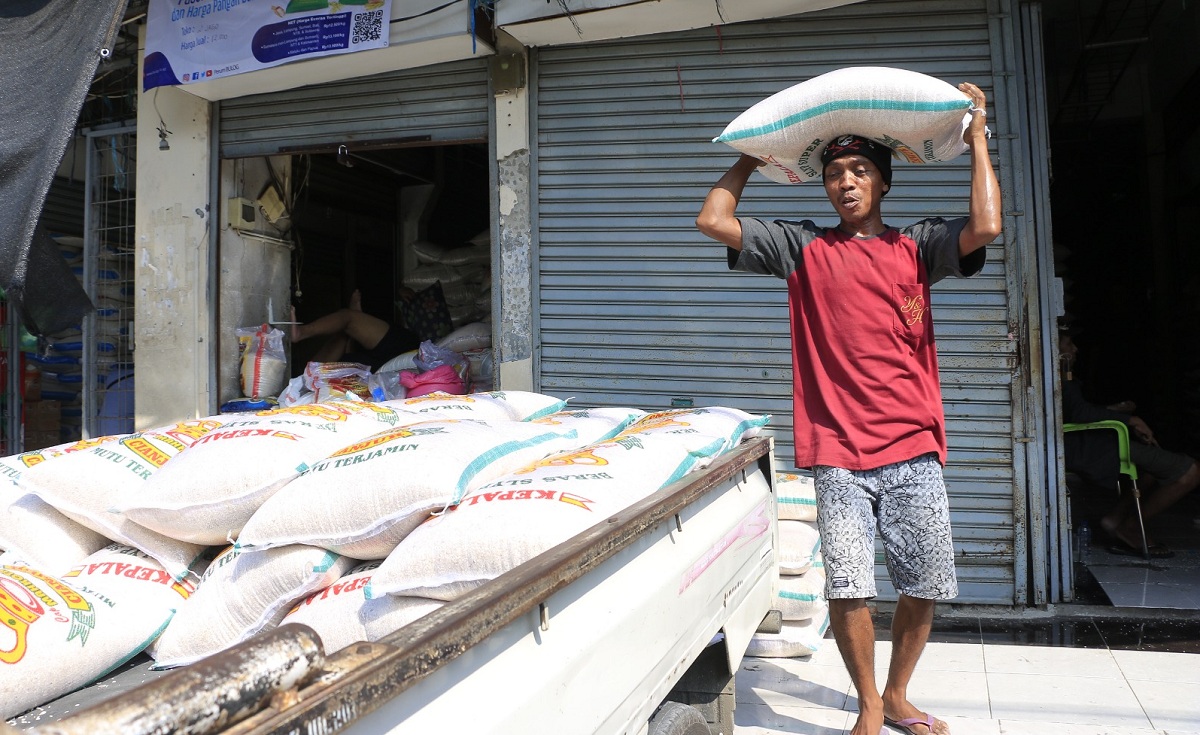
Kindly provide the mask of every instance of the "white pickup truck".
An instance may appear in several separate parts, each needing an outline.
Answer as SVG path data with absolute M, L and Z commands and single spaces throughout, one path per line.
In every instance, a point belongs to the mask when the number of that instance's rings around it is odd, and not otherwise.
M 326 658 L 316 633 L 304 626 L 284 626 L 185 668 L 166 672 L 136 687 L 107 697 L 93 685 L 94 704 L 62 716 L 54 715 L 20 726 L 24 735 L 191 733 L 253 734 L 282 733 L 420 734 L 436 733 L 702 735 L 733 732 L 734 674 L 756 628 L 769 630 L 776 573 L 777 531 L 770 438 L 754 438 L 702 469 L 379 641 L 353 645 Z

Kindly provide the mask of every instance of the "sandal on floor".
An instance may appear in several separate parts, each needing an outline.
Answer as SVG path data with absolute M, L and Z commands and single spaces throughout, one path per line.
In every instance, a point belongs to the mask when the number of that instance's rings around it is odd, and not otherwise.
M 919 717 L 906 718 L 901 720 L 893 720 L 885 716 L 885 724 L 891 727 L 898 728 L 908 735 L 926 735 L 926 732 L 935 735 L 950 735 L 949 725 L 931 715 L 927 715 L 923 718 Z M 915 725 L 922 725 L 929 730 L 920 733 L 912 727 Z
M 1106 548 L 1110 553 L 1118 555 L 1142 557 L 1143 553 L 1141 549 L 1130 545 L 1122 541 L 1118 540 Z M 1164 545 L 1159 543 L 1148 545 L 1148 551 L 1150 558 L 1164 559 L 1173 557 L 1176 553 Z

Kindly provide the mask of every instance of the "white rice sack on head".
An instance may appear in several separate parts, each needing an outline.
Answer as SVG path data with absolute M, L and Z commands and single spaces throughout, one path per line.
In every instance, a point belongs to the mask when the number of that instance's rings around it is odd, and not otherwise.
M 435 392 L 405 400 L 384 402 L 382 405 L 419 414 L 425 420 L 436 418 L 510 419 L 518 421 L 526 421 L 550 415 L 566 408 L 566 401 L 537 393 L 521 391 L 492 391 L 465 395 L 457 395 L 441 392 Z
M 113 544 L 87 558 L 61 577 L 23 564 L 0 567 L 0 657 L 0 721 L 92 682 L 142 651 L 161 631 L 194 589 L 188 582 L 176 582 L 163 567 L 130 547 Z
M 819 609 L 814 616 L 802 621 L 784 621 L 779 634 L 756 633 L 752 638 L 745 655 L 753 657 L 774 658 L 785 658 L 809 656 L 815 653 L 820 649 L 830 622 L 827 602 L 822 613 Z
M 311 627 L 321 638 L 324 654 L 329 655 L 359 641 L 374 641 L 406 625 L 443 605 L 441 601 L 407 597 L 389 597 L 373 600 L 366 599 L 363 590 L 381 561 L 377 560 L 364 563 L 354 568 L 327 588 L 313 593 L 293 607 L 279 624 L 299 623 Z
M 815 522 L 787 520 L 778 520 L 780 545 L 778 557 L 779 561 L 779 573 L 783 575 L 794 575 L 803 574 L 812 568 L 815 556 L 821 547 L 821 539 Z
M 118 509 L 145 496 L 153 478 L 187 447 L 193 445 L 221 423 L 215 419 L 181 421 L 177 424 L 98 443 L 85 449 L 72 448 L 70 452 L 34 466 L 22 474 L 21 483 L 30 491 L 71 519 L 112 540 L 137 548 L 155 558 L 176 577 L 181 577 L 201 551 L 200 546 L 147 528 L 133 521 Z M 75 447 L 85 446 L 89 442 L 79 442 Z
M 463 496 L 471 483 L 484 482 L 553 452 L 578 445 L 573 432 L 519 421 L 426 421 L 382 432 L 345 447 L 316 463 L 269 500 L 248 520 L 238 540 L 239 546 L 267 548 L 299 543 L 317 546 L 361 559 L 382 559 L 431 512 L 445 508 Z
M 245 550 L 229 547 L 217 556 L 205 571 L 195 592 L 187 604 L 181 607 L 156 645 L 156 668 L 169 668 L 189 664 L 230 647 L 262 631 L 274 628 L 297 601 L 317 590 L 330 586 L 358 562 L 319 548 L 296 545 L 266 550 Z
M 198 545 L 222 545 L 237 537 L 246 521 L 266 500 L 293 478 L 336 450 L 384 428 L 419 420 L 413 415 L 369 403 L 342 401 L 289 407 L 230 417 L 224 425 L 204 436 L 153 476 L 143 492 L 117 507 L 134 521 L 159 533 Z
M 560 411 L 538 419 L 532 419 L 529 423 L 551 427 L 557 430 L 576 431 L 578 446 L 584 446 L 612 439 L 631 424 L 646 413 L 642 410 L 628 408 L 594 407 L 590 408 Z
M 755 416 L 739 409 L 723 407 L 702 407 L 660 411 L 647 414 L 626 428 L 622 435 L 645 434 L 659 434 L 671 437 L 683 442 L 693 451 L 707 451 L 707 447 L 716 441 L 722 445 L 718 451 L 727 451 L 742 441 L 758 435 L 763 427 L 769 420 L 769 416 Z
M 775 478 L 776 503 L 778 518 L 782 520 L 816 521 L 817 513 L 815 483 L 812 476 L 793 473 L 777 472 Z
M 824 594 L 825 574 L 812 569 L 804 574 L 793 576 L 779 576 L 779 589 L 776 600 L 776 607 L 781 611 L 783 620 L 788 621 L 806 620 L 813 617 L 823 610 L 827 610 L 827 601 Z
M 451 511 L 429 519 L 396 547 L 376 573 L 366 591 L 370 599 L 396 593 L 450 601 L 568 539 L 666 485 L 711 462 L 712 454 L 693 453 L 672 437 L 648 434 L 620 437 L 573 451 L 551 455 L 486 483 L 478 485 Z
M 778 183 L 799 183 L 822 176 L 821 154 L 832 139 L 845 134 L 860 135 L 889 147 L 905 160 L 915 164 L 951 160 L 968 150 L 962 137 L 970 120 L 970 98 L 951 84 L 918 72 L 885 67 L 849 67 L 823 74 L 787 88 L 755 104 L 733 120 L 715 140 L 767 162 L 757 170 Z

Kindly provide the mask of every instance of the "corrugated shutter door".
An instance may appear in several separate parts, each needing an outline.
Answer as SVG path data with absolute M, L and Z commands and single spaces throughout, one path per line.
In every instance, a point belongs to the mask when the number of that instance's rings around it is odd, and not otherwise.
M 583 405 L 629 405 L 651 409 L 681 405 L 725 405 L 771 415 L 779 468 L 792 466 L 791 364 L 786 293 L 781 280 L 727 272 L 724 249 L 699 235 L 693 222 L 707 192 L 738 154 L 711 141 L 741 110 L 793 83 L 845 66 L 898 66 L 991 89 L 993 69 L 985 1 L 881 2 L 875 0 L 788 19 L 539 51 L 536 73 L 539 389 Z M 1012 428 L 1013 345 L 1009 337 L 1004 247 L 991 246 L 985 272 L 971 279 L 948 279 L 935 286 L 933 300 L 950 445 L 949 483 L 963 602 L 1010 603 L 1014 602 L 1013 499 L 1024 487 L 1014 470 Z M 964 216 L 969 192 L 966 157 L 937 167 L 899 164 L 884 209 L 887 223 L 901 226 L 926 216 Z M 820 185 L 782 186 L 756 176 L 748 186 L 738 214 L 829 221 L 834 215 Z M 881 598 L 896 597 L 879 565 Z
M 220 103 L 220 156 L 226 158 L 266 155 L 298 149 L 351 144 L 396 142 L 427 136 L 431 142 L 486 140 L 488 127 L 488 88 L 486 59 L 481 58 L 453 62 L 277 92 L 226 100 Z

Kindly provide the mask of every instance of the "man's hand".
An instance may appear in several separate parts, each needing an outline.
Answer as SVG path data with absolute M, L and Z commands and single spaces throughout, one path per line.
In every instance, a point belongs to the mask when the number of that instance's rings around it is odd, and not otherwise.
M 1131 416 L 1127 421 L 1137 439 L 1143 443 L 1154 446 L 1159 446 L 1149 426 L 1139 417 L 1135 416 Z
M 982 142 L 985 147 L 987 139 L 986 116 L 986 95 L 975 85 L 968 82 L 963 82 L 957 88 L 971 99 L 971 120 L 963 135 L 964 143 L 974 148 L 977 142 Z

